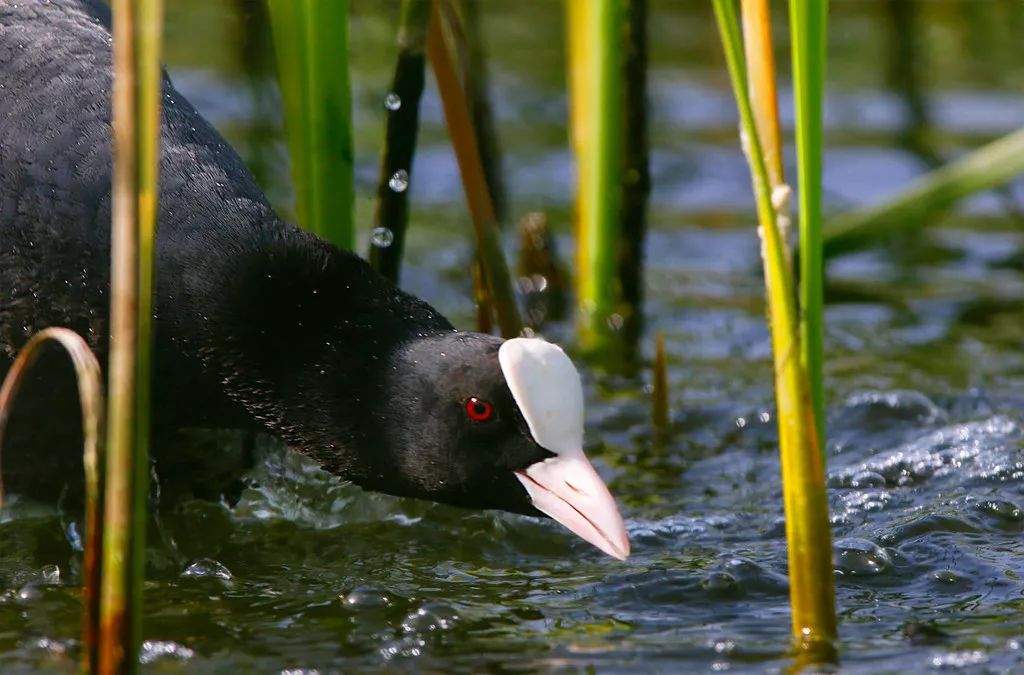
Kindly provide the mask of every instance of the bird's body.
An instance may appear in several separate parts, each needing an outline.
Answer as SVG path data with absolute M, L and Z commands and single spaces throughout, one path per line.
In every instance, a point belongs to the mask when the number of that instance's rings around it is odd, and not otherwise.
M 165 78 L 163 94 L 156 270 L 153 408 L 157 435 L 183 427 L 253 428 L 272 433 L 333 471 L 369 488 L 466 505 L 533 511 L 514 472 L 553 456 L 534 441 L 498 367 L 499 339 L 454 331 L 450 323 L 427 304 L 395 288 L 355 255 L 337 249 L 277 217 L 236 153 Z M 0 375 L 32 334 L 49 326 L 66 326 L 84 336 L 104 363 L 107 351 L 111 192 L 111 46 L 109 12 L 99 0 L 0 0 Z M 18 472 L 16 455 L 39 457 L 43 429 L 65 440 L 74 436 L 78 419 L 56 391 L 63 370 L 55 361 L 24 391 L 5 451 L 4 470 Z M 464 419 L 464 402 L 485 394 L 500 414 L 486 424 Z M 470 450 L 486 442 L 487 454 Z

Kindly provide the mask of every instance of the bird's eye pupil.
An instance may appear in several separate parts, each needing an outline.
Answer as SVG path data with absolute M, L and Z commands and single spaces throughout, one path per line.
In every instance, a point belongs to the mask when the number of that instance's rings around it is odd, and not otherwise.
M 489 420 L 493 415 L 493 405 L 486 401 L 475 397 L 471 397 L 466 401 L 465 408 L 467 416 L 474 422 L 481 422 Z

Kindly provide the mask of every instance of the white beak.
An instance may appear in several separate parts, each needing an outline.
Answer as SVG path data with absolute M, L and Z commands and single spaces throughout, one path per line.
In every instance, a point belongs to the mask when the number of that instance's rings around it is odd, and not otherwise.
M 606 486 L 585 456 L 581 452 L 578 457 L 555 457 L 532 465 L 525 470 L 515 473 L 526 489 L 534 506 L 585 540 L 613 557 L 624 560 L 629 556 L 630 548 L 627 532 L 615 501 Z
M 583 452 L 583 397 L 579 374 L 565 353 L 557 346 L 539 339 L 514 338 L 503 343 L 499 351 L 499 362 L 511 392 L 528 425 L 535 442 L 556 456 L 515 472 L 536 508 L 611 556 L 624 560 L 630 553 L 628 536 L 615 500 Z

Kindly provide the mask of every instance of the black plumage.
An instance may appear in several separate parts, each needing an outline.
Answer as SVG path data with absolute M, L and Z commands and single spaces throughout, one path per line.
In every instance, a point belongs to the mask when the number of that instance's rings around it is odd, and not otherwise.
M 372 489 L 466 505 L 534 512 L 513 471 L 551 456 L 533 441 L 502 377 L 497 358 L 499 339 L 457 331 L 429 305 L 396 288 L 355 257 L 278 218 L 236 154 L 165 78 L 164 86 L 155 302 L 154 423 L 158 438 L 184 426 L 251 428 L 267 431 L 314 458 L 329 470 Z M 86 337 L 103 362 L 107 354 L 111 167 L 110 93 L 112 84 L 109 10 L 98 0 L 0 0 L 0 374 L 32 333 L 51 325 L 68 326 Z M 73 391 L 60 360 L 49 359 L 19 402 L 3 460 L 9 483 L 22 472 L 27 486 L 43 470 L 68 470 L 55 446 L 73 445 L 77 423 L 73 402 L 64 401 L 58 390 Z M 462 402 L 473 396 L 483 396 L 495 406 L 494 418 L 483 425 L 465 417 Z M 157 458 L 175 452 L 157 441 Z M 30 472 L 17 459 L 32 457 Z

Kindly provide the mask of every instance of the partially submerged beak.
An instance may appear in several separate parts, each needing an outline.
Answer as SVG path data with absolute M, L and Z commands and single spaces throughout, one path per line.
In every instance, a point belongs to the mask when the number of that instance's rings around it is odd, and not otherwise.
M 625 560 L 630 552 L 629 540 L 623 521 L 613 497 L 591 464 L 583 454 L 579 453 L 568 456 L 556 456 L 529 466 L 523 471 L 516 471 L 516 475 L 527 491 L 534 506 L 588 542 L 617 559 Z

